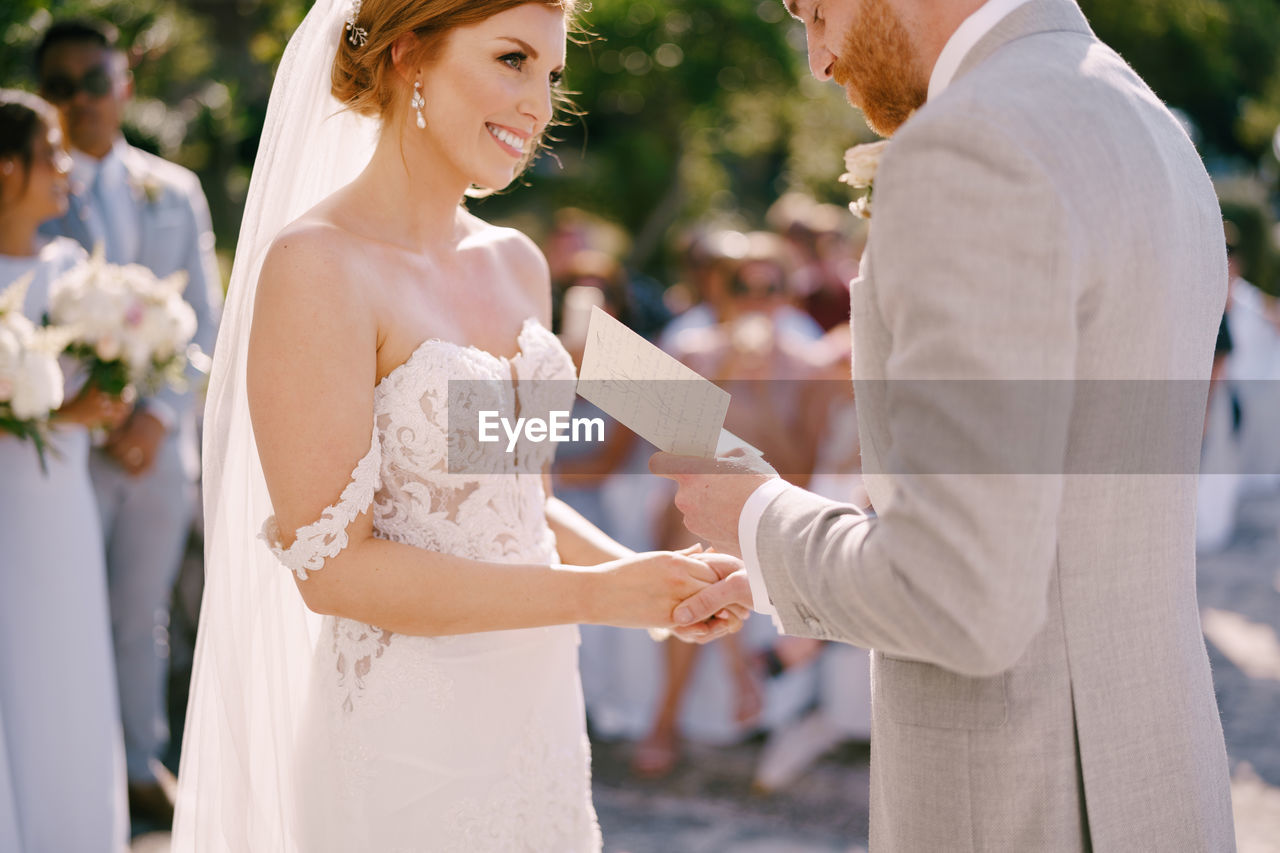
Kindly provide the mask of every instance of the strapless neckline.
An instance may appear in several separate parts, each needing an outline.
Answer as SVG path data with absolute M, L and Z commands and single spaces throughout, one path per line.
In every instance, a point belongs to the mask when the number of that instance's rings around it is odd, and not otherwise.
M 516 338 L 516 354 L 510 357 L 498 355 L 470 344 L 464 344 L 437 337 L 430 337 L 422 341 L 403 362 L 390 370 L 375 386 L 375 393 L 397 374 L 407 369 L 426 352 L 436 347 L 440 347 L 450 350 L 470 353 L 490 359 L 505 367 L 525 355 L 525 337 L 535 328 L 551 335 L 536 317 L 529 317 L 524 320 Z

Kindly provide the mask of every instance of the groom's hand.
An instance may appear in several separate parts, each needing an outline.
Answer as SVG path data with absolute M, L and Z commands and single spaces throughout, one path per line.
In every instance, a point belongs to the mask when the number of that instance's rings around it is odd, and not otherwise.
M 738 539 L 738 522 L 743 507 L 750 495 L 761 485 L 779 475 L 759 454 L 736 448 L 722 457 L 710 459 L 659 452 L 650 458 L 650 468 L 653 473 L 675 481 L 679 489 L 673 502 L 683 515 L 685 527 L 698 538 L 709 543 L 718 551 L 741 557 Z
M 672 615 L 676 625 L 670 630 L 673 635 L 686 642 L 704 644 L 740 630 L 752 607 L 752 597 L 749 582 L 741 560 L 727 555 L 714 552 L 703 552 L 696 556 L 714 570 L 720 581 L 704 588 L 678 606 Z

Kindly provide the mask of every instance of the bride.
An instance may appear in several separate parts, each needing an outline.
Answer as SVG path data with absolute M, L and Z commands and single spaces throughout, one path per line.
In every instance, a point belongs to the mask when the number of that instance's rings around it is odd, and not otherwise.
M 545 475 L 551 444 L 521 448 L 518 473 L 484 475 L 450 465 L 451 430 L 477 414 L 448 389 L 450 380 L 473 380 L 519 410 L 570 407 L 573 363 L 548 329 L 550 290 L 545 260 L 527 237 L 477 220 L 460 205 L 469 188 L 505 188 L 530 161 L 551 118 L 574 0 L 369 0 L 350 6 L 319 0 L 291 41 L 277 77 L 249 196 L 209 392 L 205 452 L 207 578 L 180 778 L 175 850 L 430 851 L 599 850 L 600 838 L 591 800 L 575 623 L 668 627 L 675 605 L 718 577 L 703 553 L 631 554 L 549 495 Z

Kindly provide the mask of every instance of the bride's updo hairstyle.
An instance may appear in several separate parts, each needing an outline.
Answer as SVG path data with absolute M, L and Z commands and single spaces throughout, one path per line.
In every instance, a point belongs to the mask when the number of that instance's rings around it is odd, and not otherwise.
M 354 26 L 343 30 L 332 71 L 332 93 L 346 108 L 363 115 L 379 118 L 385 125 L 407 107 L 408 97 L 397 98 L 402 89 L 395 75 L 391 49 L 398 39 L 410 32 L 418 36 L 418 47 L 404 60 L 413 65 L 428 59 L 436 53 L 451 30 L 479 23 L 498 13 L 530 3 L 564 11 L 568 31 L 573 31 L 581 0 L 362 0 Z M 361 37 L 353 39 L 352 32 L 359 32 Z M 557 92 L 556 101 L 562 103 L 563 99 Z

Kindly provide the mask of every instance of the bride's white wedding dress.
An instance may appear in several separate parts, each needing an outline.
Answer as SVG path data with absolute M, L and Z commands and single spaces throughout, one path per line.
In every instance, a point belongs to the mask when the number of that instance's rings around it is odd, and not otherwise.
M 564 626 L 430 638 L 401 635 L 343 618 L 326 616 L 315 654 L 297 756 L 299 849 L 307 851 L 504 851 L 596 851 L 602 845 L 590 794 L 590 761 L 578 668 L 578 629 Z M 450 467 L 449 380 L 476 380 L 491 393 L 454 395 L 454 417 L 476 422 L 478 406 L 529 411 L 571 408 L 572 384 L 574 373 L 572 362 L 554 335 L 530 318 L 519 335 L 519 355 L 510 359 L 440 340 L 428 340 L 376 386 L 372 444 L 340 498 L 285 551 L 273 546 L 282 562 L 302 578 L 344 547 L 346 525 L 371 506 L 376 536 L 434 551 L 488 561 L 552 563 L 558 561 L 554 537 L 546 524 L 544 483 L 538 473 L 461 473 L 465 455 L 480 448 L 454 446 L 454 465 Z M 540 472 L 555 446 L 549 443 L 521 447 L 520 471 Z M 272 518 L 263 532 L 270 543 L 279 537 Z

